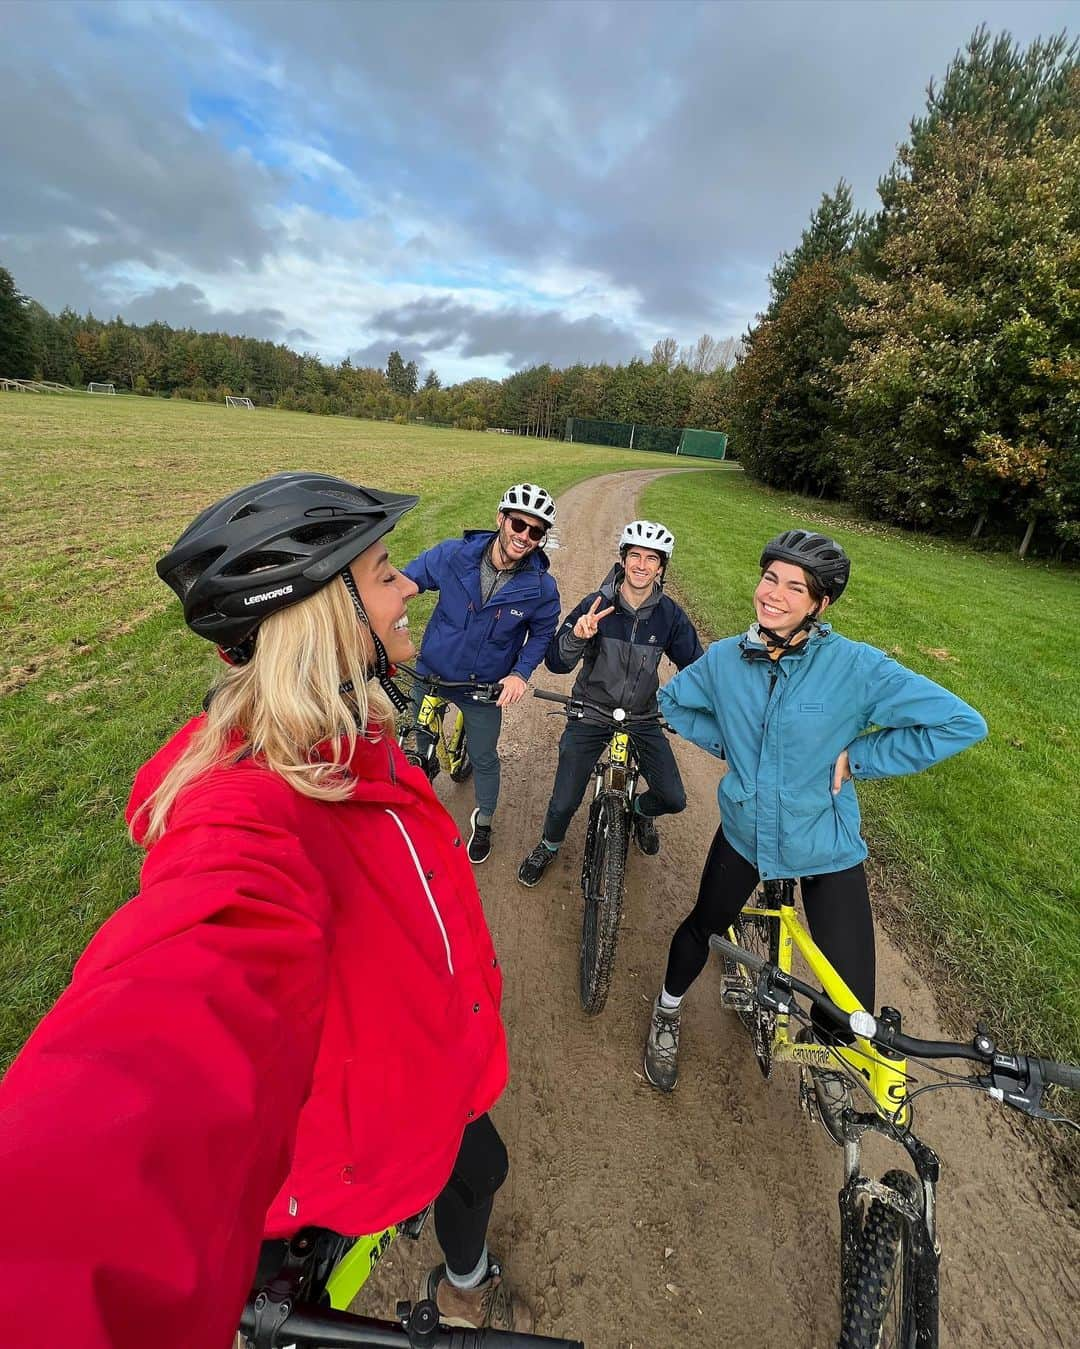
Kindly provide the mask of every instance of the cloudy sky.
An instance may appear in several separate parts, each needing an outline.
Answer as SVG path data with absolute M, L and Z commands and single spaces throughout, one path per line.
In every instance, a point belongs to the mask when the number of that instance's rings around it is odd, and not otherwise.
M 1078 0 L 796 0 L 747 4 L 620 0 L 350 0 L 190 0 L 95 3 L 0 0 L 0 258 L 22 290 L 47 306 L 265 336 L 330 359 L 382 365 L 391 346 L 451 381 L 545 362 L 620 361 L 646 351 L 659 336 L 738 335 L 767 300 L 767 274 L 779 251 L 793 245 L 820 195 L 845 176 L 866 208 L 926 90 L 980 21 L 1022 40 L 1080 26 Z

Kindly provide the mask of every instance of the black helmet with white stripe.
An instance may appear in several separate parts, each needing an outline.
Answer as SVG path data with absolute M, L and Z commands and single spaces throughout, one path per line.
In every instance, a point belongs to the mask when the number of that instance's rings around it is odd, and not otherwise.
M 157 565 L 157 573 L 180 597 L 188 627 L 227 651 L 242 648 L 268 614 L 305 599 L 337 576 L 370 545 L 389 532 L 420 498 L 362 487 L 333 476 L 316 473 L 284 472 L 234 492 L 202 512 Z

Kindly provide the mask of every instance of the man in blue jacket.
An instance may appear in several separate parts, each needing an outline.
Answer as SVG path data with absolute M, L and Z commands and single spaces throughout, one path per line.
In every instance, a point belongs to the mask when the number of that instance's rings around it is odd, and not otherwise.
M 620 558 L 598 590 L 588 594 L 566 618 L 547 649 L 546 665 L 554 673 L 569 673 L 580 661 L 583 667 L 573 687 L 573 696 L 607 709 L 623 707 L 631 718 L 656 715 L 660 657 L 666 654 L 680 670 L 700 658 L 703 650 L 692 623 L 680 606 L 663 591 L 663 577 L 676 540 L 662 524 L 637 519 L 626 526 L 620 540 Z M 535 886 L 557 853 L 571 819 L 580 804 L 596 762 L 613 732 L 610 721 L 590 715 L 587 708 L 583 719 L 569 721 L 560 741 L 557 774 L 540 841 L 521 863 L 517 879 L 526 886 Z M 687 800 L 669 741 L 658 723 L 634 726 L 631 737 L 649 788 L 634 799 L 634 838 L 643 854 L 656 855 L 660 845 L 654 817 L 683 810 Z
M 468 855 L 475 865 L 489 856 L 500 783 L 500 763 L 497 750 L 503 708 L 519 702 L 557 627 L 561 600 L 542 544 L 557 515 L 554 499 L 540 486 L 523 482 L 509 487 L 500 501 L 495 530 L 467 530 L 461 539 L 446 539 L 401 568 L 421 591 L 437 590 L 440 596 L 424 633 L 417 665 L 420 672 L 452 681 L 502 682 L 504 688 L 496 704 L 480 704 L 464 698 L 458 705 L 463 713 L 474 772 L 476 807 L 472 813 Z

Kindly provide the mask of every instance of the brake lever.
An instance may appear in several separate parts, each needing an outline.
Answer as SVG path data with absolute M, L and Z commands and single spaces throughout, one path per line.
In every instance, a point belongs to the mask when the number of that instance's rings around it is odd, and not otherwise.
M 1026 1080 L 1022 1083 L 1019 1079 L 1021 1072 L 1019 1060 L 1012 1056 L 995 1054 L 989 1074 L 976 1079 L 992 1098 L 1010 1106 L 1030 1117 L 1064 1123 L 1063 1117 L 1044 1110 L 1042 1106 L 1045 1084 L 1037 1063 L 1028 1060 Z

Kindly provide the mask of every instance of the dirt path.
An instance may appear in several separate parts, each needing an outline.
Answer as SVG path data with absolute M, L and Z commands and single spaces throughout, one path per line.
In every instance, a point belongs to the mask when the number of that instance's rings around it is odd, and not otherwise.
M 511 1175 L 496 1205 L 491 1242 L 537 1310 L 539 1331 L 583 1336 L 589 1349 L 669 1349 L 714 1345 L 798 1349 L 835 1344 L 840 1153 L 797 1107 L 795 1075 L 779 1070 L 770 1083 L 762 1081 L 734 1019 L 720 1009 L 718 972 L 713 961 L 686 1001 L 680 1086 L 666 1099 L 643 1083 L 640 1067 L 642 1041 L 672 932 L 693 903 L 701 864 L 716 825 L 717 762 L 683 742 L 675 744 L 690 803 L 684 814 L 661 822 L 662 852 L 652 859 L 631 850 L 624 921 L 612 991 L 603 1015 L 588 1019 L 578 1004 L 579 868 L 586 811 L 575 817 L 560 857 L 535 890 L 517 884 L 516 865 L 538 837 L 554 774 L 561 720 L 529 698 L 508 714 L 501 746 L 504 768 L 494 852 L 476 873 L 506 974 L 505 1016 L 511 1043 L 512 1083 L 493 1114 L 510 1148 Z M 1076 1345 L 1080 1291 L 1080 1233 L 1058 1195 L 1048 1167 L 1030 1139 L 983 1098 L 952 1091 L 930 1095 L 919 1112 L 920 1133 L 941 1154 L 942 1344 L 959 1346 Z M 561 547 L 551 555 L 566 610 L 606 574 L 623 523 L 637 515 L 637 494 L 658 472 L 640 471 L 592 479 L 559 499 Z M 879 1000 L 903 1008 L 913 1032 L 942 1035 L 933 994 L 878 928 Z M 436 1255 L 427 1235 L 419 1252 L 397 1245 L 376 1280 L 382 1295 L 415 1296 L 414 1272 Z M 472 807 L 471 791 L 439 780 L 440 794 L 463 826 Z M 571 681 L 539 671 L 535 683 L 566 692 Z

